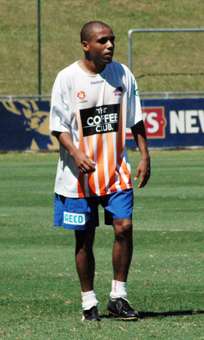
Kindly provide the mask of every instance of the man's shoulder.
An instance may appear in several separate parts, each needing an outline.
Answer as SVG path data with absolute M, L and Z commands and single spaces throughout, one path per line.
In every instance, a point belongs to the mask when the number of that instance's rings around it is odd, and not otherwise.
M 77 67 L 77 61 L 73 63 L 60 70 L 58 73 L 58 75 L 60 78 L 64 78 L 64 77 L 66 78 L 71 76 L 75 74 Z
M 59 88 L 58 87 L 65 90 L 66 92 L 72 85 L 73 79 L 75 78 L 77 71 L 78 66 L 77 65 L 77 61 L 73 63 L 60 70 L 57 74 L 55 80 L 54 84 L 55 88 Z
M 125 64 L 121 63 L 118 62 L 114 60 L 115 61 L 112 61 L 109 65 L 109 67 L 113 69 L 113 71 L 115 71 L 125 74 L 131 74 L 131 72 L 129 68 Z

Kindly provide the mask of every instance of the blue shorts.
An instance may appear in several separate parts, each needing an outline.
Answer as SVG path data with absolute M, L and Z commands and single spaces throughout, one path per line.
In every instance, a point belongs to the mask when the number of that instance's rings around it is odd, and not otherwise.
M 116 192 L 105 196 L 98 196 L 83 198 L 67 198 L 61 195 L 55 194 L 54 209 L 54 225 L 59 227 L 63 227 L 66 229 L 80 230 L 84 230 L 89 226 L 95 227 L 99 225 L 98 207 L 100 203 L 104 209 L 105 224 L 112 225 L 113 223 L 113 219 L 132 219 L 133 203 L 133 189 L 128 189 L 128 190 Z

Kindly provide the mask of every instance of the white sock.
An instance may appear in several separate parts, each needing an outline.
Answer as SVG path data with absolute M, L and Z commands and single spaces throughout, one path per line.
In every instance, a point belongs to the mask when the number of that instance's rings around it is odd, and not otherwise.
M 111 299 L 122 298 L 126 299 L 127 297 L 127 283 L 125 282 L 114 280 L 112 280 L 112 289 L 110 295 Z
M 90 290 L 92 291 L 82 292 L 81 291 L 82 305 L 82 309 L 84 310 L 88 310 L 94 306 L 96 306 L 98 303 L 94 290 Z

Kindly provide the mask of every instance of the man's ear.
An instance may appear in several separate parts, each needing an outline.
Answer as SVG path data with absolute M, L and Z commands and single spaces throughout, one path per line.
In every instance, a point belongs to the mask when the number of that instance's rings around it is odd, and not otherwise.
M 87 41 L 83 41 L 81 42 L 82 48 L 84 51 L 84 52 L 88 52 L 89 50 L 89 43 Z

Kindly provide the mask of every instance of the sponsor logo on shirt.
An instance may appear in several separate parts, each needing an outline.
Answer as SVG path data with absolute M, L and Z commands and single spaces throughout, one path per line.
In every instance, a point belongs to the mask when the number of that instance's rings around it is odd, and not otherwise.
M 113 104 L 111 105 L 106 105 L 94 107 L 86 109 L 82 109 L 80 110 L 80 114 L 82 125 L 83 131 L 83 135 L 86 136 L 111 132 L 115 132 L 118 131 L 119 119 L 120 108 L 120 104 Z
M 134 96 L 139 96 L 139 90 L 138 89 L 134 89 Z
M 123 91 L 123 90 L 122 86 L 120 86 L 116 88 L 113 92 L 115 96 L 121 96 Z
M 103 80 L 98 80 L 94 81 L 89 82 L 94 85 L 97 84 L 103 83 L 105 81 Z
M 84 100 L 86 96 L 86 93 L 85 92 L 81 90 L 81 92 L 80 90 L 77 94 L 77 96 L 80 100 Z
M 80 214 L 68 212 L 64 212 L 64 224 L 77 225 L 85 225 L 85 214 Z

